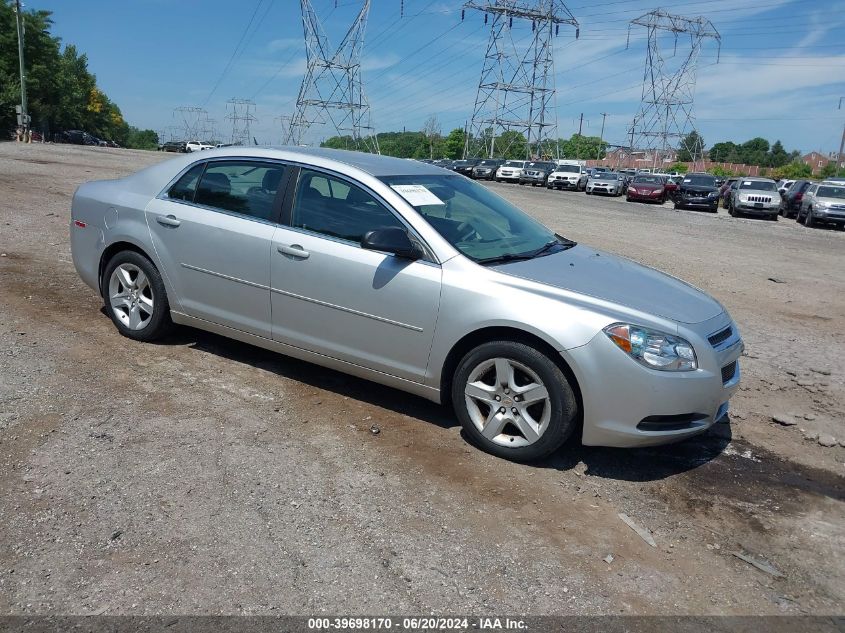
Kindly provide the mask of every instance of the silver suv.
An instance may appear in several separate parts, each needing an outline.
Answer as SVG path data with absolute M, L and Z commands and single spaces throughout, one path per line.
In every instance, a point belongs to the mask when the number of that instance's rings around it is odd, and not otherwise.
M 736 217 L 743 215 L 751 215 L 764 216 L 772 220 L 777 220 L 779 213 L 781 198 L 774 180 L 763 178 L 740 178 L 736 184 L 736 188 L 732 188 L 728 206 L 729 215 Z
M 845 182 L 826 181 L 812 184 L 804 194 L 797 217 L 797 222 L 803 222 L 805 226 L 811 227 L 819 223 L 833 223 L 840 229 L 845 229 Z

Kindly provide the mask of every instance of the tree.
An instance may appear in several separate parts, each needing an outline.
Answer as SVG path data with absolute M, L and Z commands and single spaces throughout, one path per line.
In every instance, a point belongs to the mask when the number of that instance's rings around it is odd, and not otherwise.
M 561 140 L 560 145 L 561 155 L 567 158 L 582 159 L 600 159 L 606 157 L 607 144 L 596 136 L 584 136 L 576 133 L 571 136 L 569 140 Z
M 682 139 L 679 145 L 677 159 L 681 162 L 692 162 L 702 159 L 704 148 L 704 140 L 697 131 L 693 130 Z
M 458 159 L 462 158 L 464 150 L 465 138 L 464 130 L 460 128 L 457 128 L 452 130 L 446 138 L 444 143 L 445 147 L 445 157 L 452 159 Z
M 683 162 L 676 162 L 668 167 L 668 171 L 671 172 L 683 173 L 687 173 L 689 167 Z
M 423 132 L 428 140 L 430 152 L 429 158 L 434 159 L 434 148 L 436 140 L 440 137 L 441 132 L 441 128 L 437 118 L 436 114 L 432 114 L 428 118 L 425 123 L 423 128 Z
M 784 148 L 780 140 L 777 140 L 772 146 L 769 155 L 768 164 L 773 167 L 784 167 L 790 160 L 790 156 Z
M 527 145 L 526 140 L 523 134 L 514 130 L 506 130 L 495 138 L 494 157 L 509 159 L 525 159 L 527 156 Z
M 775 179 L 790 179 L 809 178 L 812 174 L 812 168 L 808 165 L 802 162 L 793 162 L 786 165 L 775 168 L 772 172 L 772 177 Z
M 737 151 L 737 145 L 732 142 L 728 141 L 726 142 L 720 142 L 713 145 L 709 151 L 709 159 L 714 162 L 732 162 L 731 158 Z
M 24 40 L 28 105 L 34 129 L 46 134 L 67 129 L 83 129 L 101 138 L 126 144 L 130 130 L 119 109 L 97 85 L 95 76 L 88 71 L 86 55 L 78 52 L 75 46 L 67 45 L 62 49 L 59 38 L 51 36 L 52 19 L 51 12 L 26 10 L 22 14 L 26 36 Z M 0 131 L 16 126 L 15 106 L 20 102 L 20 88 L 18 74 L 17 34 L 12 0 L 0 0 Z
M 837 169 L 835 161 L 831 161 L 824 166 L 820 171 L 819 175 L 823 178 L 840 177 L 845 177 L 845 168 Z
M 124 144 L 126 148 L 137 149 L 154 150 L 158 149 L 159 141 L 157 133 L 152 130 L 140 130 L 134 127 L 129 127 L 127 137 Z

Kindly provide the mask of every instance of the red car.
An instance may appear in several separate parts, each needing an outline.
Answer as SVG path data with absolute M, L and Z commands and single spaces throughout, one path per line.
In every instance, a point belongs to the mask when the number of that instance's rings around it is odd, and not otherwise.
M 642 173 L 636 175 L 629 185 L 626 194 L 627 201 L 649 201 L 663 203 L 666 201 L 668 194 L 665 177 L 646 173 Z

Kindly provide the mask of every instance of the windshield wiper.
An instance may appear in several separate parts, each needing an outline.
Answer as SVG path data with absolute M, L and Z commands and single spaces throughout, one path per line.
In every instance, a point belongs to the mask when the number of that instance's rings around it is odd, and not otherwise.
M 504 254 L 504 255 L 482 259 L 476 260 L 478 264 L 485 265 L 499 263 L 532 259 L 535 255 L 531 254 Z

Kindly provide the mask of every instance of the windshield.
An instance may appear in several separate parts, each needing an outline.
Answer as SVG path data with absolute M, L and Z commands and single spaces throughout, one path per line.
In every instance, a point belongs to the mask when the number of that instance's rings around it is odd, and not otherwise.
M 387 176 L 379 178 L 406 199 L 436 231 L 465 256 L 481 263 L 491 260 L 529 258 L 542 249 L 545 255 L 570 246 L 571 242 L 559 240 L 553 232 L 502 198 L 475 182 L 458 175 L 416 175 L 412 176 Z M 415 186 L 412 191 L 409 185 Z
M 561 172 L 580 173 L 581 169 L 579 165 L 569 165 L 565 164 L 563 165 L 559 165 L 556 167 L 556 171 Z
M 683 184 L 687 185 L 715 187 L 715 177 L 711 176 L 703 175 L 691 175 L 683 178 Z
M 776 191 L 776 184 L 771 181 L 751 181 L 745 180 L 740 182 L 739 189 L 748 189 L 766 191 Z
M 615 180 L 619 177 L 616 173 L 608 172 L 601 172 L 595 174 L 594 178 L 602 180 Z
M 524 161 L 506 161 L 503 166 L 508 167 L 515 167 L 522 168 L 524 165 Z
M 661 185 L 665 182 L 662 177 L 653 175 L 639 175 L 634 178 L 633 183 L 647 183 L 652 184 Z
M 845 199 L 845 185 L 841 186 L 819 186 L 817 193 L 817 197 L 834 198 L 840 198 Z
M 479 163 L 479 166 L 495 166 L 499 164 L 500 164 L 498 160 L 484 160 Z

